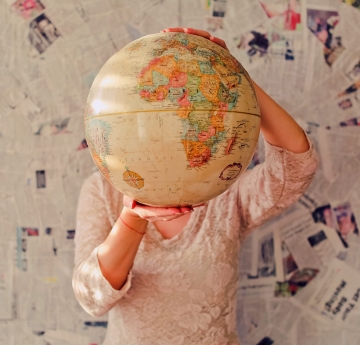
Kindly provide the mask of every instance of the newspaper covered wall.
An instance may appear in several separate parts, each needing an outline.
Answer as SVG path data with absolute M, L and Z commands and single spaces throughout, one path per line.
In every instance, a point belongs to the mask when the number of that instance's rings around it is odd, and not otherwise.
M 168 27 L 182 26 L 202 29 L 224 39 L 233 55 L 242 63 L 256 82 L 289 111 L 315 143 L 320 155 L 320 167 L 312 184 L 297 204 L 255 231 L 244 241 L 240 255 L 240 274 L 237 311 L 239 336 L 243 345 L 322 345 L 355 345 L 360 343 L 360 240 L 358 224 L 360 220 L 360 55 L 360 2 L 356 0 L 99 0 L 57 1 L 53 0 L 0 0 L 0 45 L 1 49 L 0 84 L 0 164 L 1 188 L 0 215 L 0 345 L 101 345 L 106 331 L 107 317 L 91 317 L 83 311 L 74 297 L 71 285 L 74 252 L 75 212 L 79 190 L 86 177 L 96 170 L 87 148 L 83 127 L 83 111 L 88 91 L 96 74 L 109 57 L 132 40 Z M 251 168 L 264 160 L 263 142 L 261 138 Z

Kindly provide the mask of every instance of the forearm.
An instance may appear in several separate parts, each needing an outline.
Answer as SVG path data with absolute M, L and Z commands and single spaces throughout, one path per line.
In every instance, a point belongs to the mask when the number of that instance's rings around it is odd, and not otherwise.
M 101 271 L 103 275 L 113 288 L 119 290 L 124 284 L 126 282 L 127 276 L 133 264 L 138 248 L 143 236 L 128 227 L 128 226 L 140 232 L 145 233 L 148 221 L 145 220 L 135 215 L 125 207 L 124 207 L 121 213 L 121 218 L 125 221 L 126 225 L 119 219 L 117 221 L 105 241 L 99 245 L 98 252 L 98 258 Z
M 302 129 L 290 115 L 254 82 L 253 83 L 256 92 L 260 107 L 261 117 L 261 131 L 266 141 L 275 146 L 283 148 L 294 153 L 302 153 L 308 151 L 309 145 L 305 135 Z

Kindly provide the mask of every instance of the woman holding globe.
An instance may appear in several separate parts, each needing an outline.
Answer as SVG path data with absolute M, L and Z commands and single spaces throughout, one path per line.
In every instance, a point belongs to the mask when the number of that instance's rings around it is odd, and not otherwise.
M 240 344 L 236 332 L 236 292 L 238 257 L 241 241 L 253 229 L 279 213 L 297 200 L 310 184 L 317 166 L 317 156 L 312 144 L 291 116 L 253 82 L 261 113 L 260 129 L 265 139 L 266 157 L 265 162 L 246 172 L 225 192 L 202 205 L 166 208 L 145 206 L 120 193 L 97 171 L 85 181 L 80 194 L 77 213 L 75 264 L 73 279 L 73 286 L 76 297 L 86 312 L 94 316 L 99 316 L 109 312 L 108 328 L 104 345 L 133 344 L 185 344 Z M 225 42 L 204 31 L 187 28 L 170 28 L 162 32 L 178 32 L 201 36 L 227 49 Z M 150 97 L 145 88 L 142 97 Z

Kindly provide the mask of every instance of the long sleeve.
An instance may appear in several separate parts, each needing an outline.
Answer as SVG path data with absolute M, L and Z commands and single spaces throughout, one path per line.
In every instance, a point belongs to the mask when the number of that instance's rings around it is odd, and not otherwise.
M 300 154 L 293 153 L 281 148 L 273 146 L 265 141 L 265 162 L 244 173 L 240 179 L 238 192 L 241 211 L 242 235 L 244 236 L 252 229 L 260 225 L 270 218 L 277 215 L 289 206 L 298 200 L 305 191 L 313 179 L 318 163 L 318 156 L 311 141 L 308 139 L 310 147 L 308 151 Z
M 95 173 L 88 178 L 84 183 L 81 190 L 78 203 L 77 214 L 77 220 L 75 238 L 75 265 L 73 273 L 72 285 L 76 298 L 85 311 L 93 316 L 99 316 L 104 314 L 110 310 L 116 303 L 120 299 L 124 296 L 130 287 L 132 275 L 129 273 L 127 280 L 121 290 L 115 290 L 104 277 L 101 272 L 97 255 L 98 247 L 107 237 L 112 227 L 113 216 L 109 206 L 112 200 L 110 192 L 109 201 L 104 198 L 109 196 L 104 191 L 106 187 L 99 173 Z

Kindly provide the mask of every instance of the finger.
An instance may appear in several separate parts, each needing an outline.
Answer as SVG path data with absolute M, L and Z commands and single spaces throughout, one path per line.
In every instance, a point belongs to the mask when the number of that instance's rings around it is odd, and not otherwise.
M 169 216 L 173 216 L 178 214 L 182 214 L 179 208 L 166 208 L 156 207 L 142 206 L 136 205 L 135 210 L 142 218 L 151 217 L 158 217 L 160 218 Z
M 181 209 L 176 207 L 170 207 L 168 208 L 155 208 L 155 210 L 154 210 L 158 217 L 164 217 L 177 215 L 181 215 L 182 213 Z
M 175 216 L 171 217 L 153 217 L 147 216 L 149 217 L 145 217 L 143 218 L 150 222 L 165 221 L 169 221 L 177 218 Z
M 210 33 L 207 32 L 203 30 L 194 29 L 192 28 L 184 28 L 184 31 L 185 33 L 197 35 L 205 38 L 210 39 L 211 36 Z
M 225 41 L 217 37 L 212 36 L 211 35 L 210 40 L 219 45 L 225 49 L 228 50 L 227 46 L 226 45 Z
M 193 208 L 190 206 L 186 206 L 188 207 L 180 207 L 181 214 L 182 213 L 186 214 L 193 211 Z
M 176 215 L 169 217 L 164 217 L 160 219 L 163 221 L 171 221 L 181 217 L 182 215 L 178 216 L 180 215 Z
M 169 221 L 174 220 L 183 216 L 185 215 L 183 214 L 178 214 L 176 215 L 164 217 L 145 217 L 147 218 L 144 218 L 150 222 L 165 221 Z
M 173 28 L 167 28 L 160 31 L 161 32 L 185 32 L 184 29 L 185 28 L 180 27 L 177 27 Z

